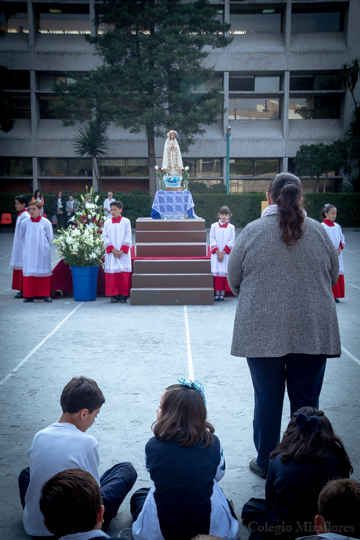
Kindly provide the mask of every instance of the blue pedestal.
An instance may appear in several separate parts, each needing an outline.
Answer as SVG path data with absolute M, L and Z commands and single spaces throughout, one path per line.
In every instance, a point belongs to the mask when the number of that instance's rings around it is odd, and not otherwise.
M 75 301 L 95 301 L 97 292 L 97 278 L 98 274 L 99 266 L 80 267 L 71 266 L 70 269 L 71 269 L 73 284 L 73 293 Z

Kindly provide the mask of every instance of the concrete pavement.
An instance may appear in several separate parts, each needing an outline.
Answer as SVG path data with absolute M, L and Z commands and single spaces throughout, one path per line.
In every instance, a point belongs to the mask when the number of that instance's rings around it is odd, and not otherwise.
M 151 426 L 163 390 L 180 376 L 193 372 L 204 384 L 207 400 L 209 421 L 213 423 L 224 448 L 227 470 L 221 486 L 228 498 L 233 500 L 236 513 L 240 518 L 242 505 L 251 497 L 263 497 L 265 482 L 249 471 L 248 464 L 255 454 L 252 438 L 253 390 L 245 359 L 229 356 L 236 302 L 234 298 L 209 306 L 134 306 L 110 303 L 108 298 L 98 298 L 95 302 L 77 303 L 71 298 L 63 298 L 50 304 L 39 301 L 29 304 L 14 299 L 9 266 L 13 234 L 4 232 L 0 236 L 0 305 L 1 309 L 2 359 L 0 367 L 1 417 L 0 491 L 1 537 L 19 540 L 27 538 L 22 526 L 22 514 L 17 487 L 17 475 L 27 463 L 27 453 L 35 432 L 58 420 L 61 413 L 59 400 L 62 387 L 75 375 L 85 375 L 96 379 L 107 400 L 90 432 L 99 440 L 100 473 L 118 461 L 132 461 L 139 474 L 134 490 L 150 484 L 144 463 L 144 446 L 152 435 Z M 346 246 L 344 254 L 346 297 L 337 307 L 344 353 L 340 359 L 329 359 L 320 404 L 332 422 L 336 432 L 343 439 L 354 467 L 354 478 L 360 481 L 360 417 L 359 413 L 360 347 L 359 329 L 360 313 L 360 231 L 345 230 Z M 115 537 L 123 527 L 131 527 L 128 496 L 108 532 Z M 289 421 L 289 406 L 286 398 L 283 417 L 283 430 Z M 248 530 L 241 525 L 240 536 L 242 540 L 248 538 Z M 54 249 L 52 261 L 57 259 Z

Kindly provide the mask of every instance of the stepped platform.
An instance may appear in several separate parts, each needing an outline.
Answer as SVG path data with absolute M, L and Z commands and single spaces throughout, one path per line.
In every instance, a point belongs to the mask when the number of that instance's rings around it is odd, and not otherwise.
M 136 234 L 135 257 L 133 263 L 132 288 L 130 292 L 130 305 L 212 305 L 214 296 L 213 287 L 213 280 L 206 242 L 205 220 L 201 219 L 192 220 L 156 220 L 149 218 L 139 218 L 136 222 Z

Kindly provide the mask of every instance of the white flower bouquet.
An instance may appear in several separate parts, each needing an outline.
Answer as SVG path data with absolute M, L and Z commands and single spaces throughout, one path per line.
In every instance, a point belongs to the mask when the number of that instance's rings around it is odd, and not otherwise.
M 88 266 L 97 266 L 103 264 L 103 260 L 105 251 L 102 234 L 104 219 L 101 214 L 97 212 L 96 197 L 90 208 L 85 206 L 83 197 L 80 205 L 80 209 L 69 222 L 69 226 L 66 230 L 62 229 L 58 237 L 53 241 L 57 248 L 57 254 L 64 259 L 65 263 L 71 266 L 83 267 Z

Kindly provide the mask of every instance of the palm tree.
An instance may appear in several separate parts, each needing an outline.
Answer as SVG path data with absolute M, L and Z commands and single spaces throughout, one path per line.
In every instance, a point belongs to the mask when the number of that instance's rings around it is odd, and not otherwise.
M 93 187 L 93 191 L 102 191 L 102 183 L 99 163 L 98 159 L 108 154 L 106 151 L 108 147 L 109 140 L 106 134 L 107 125 L 98 120 L 99 119 L 89 120 L 86 127 L 80 128 L 77 136 L 74 137 L 75 153 L 81 157 L 91 157 L 92 161 Z
M 360 60 L 356 57 L 351 64 L 344 64 L 342 69 L 339 74 L 340 81 L 345 88 L 349 90 L 352 96 L 355 105 L 355 109 L 359 108 L 354 95 L 355 88 L 359 79 L 360 71 Z

